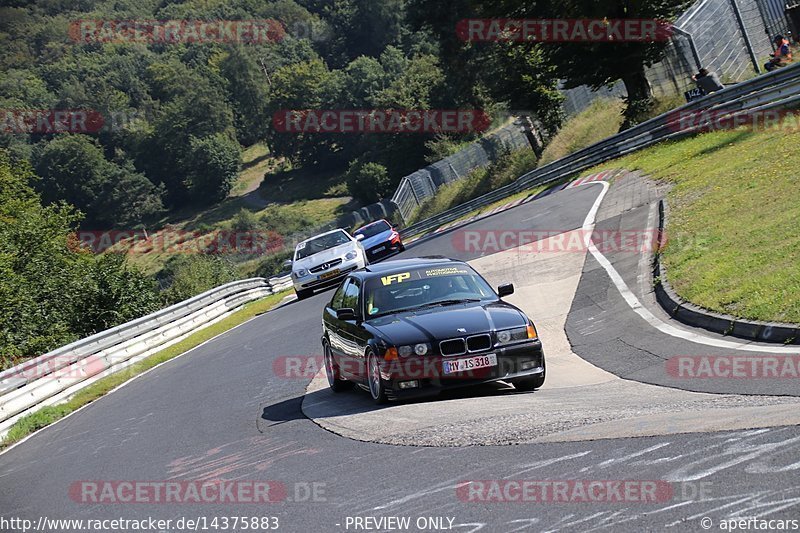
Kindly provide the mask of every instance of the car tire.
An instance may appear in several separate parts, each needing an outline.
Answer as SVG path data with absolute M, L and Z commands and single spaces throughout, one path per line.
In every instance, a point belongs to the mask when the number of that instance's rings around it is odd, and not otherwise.
M 298 300 L 302 300 L 307 298 L 313 295 L 313 290 L 311 289 L 305 289 L 301 290 L 295 289 L 295 292 Z
M 545 375 L 544 372 L 542 375 L 533 377 L 514 379 L 512 383 L 517 391 L 528 392 L 542 387 L 545 381 Z
M 324 361 L 329 388 L 335 393 L 339 393 L 351 389 L 352 383 L 342 378 L 338 367 L 333 359 L 330 347 L 327 343 L 323 343 Z
M 399 246 L 399 252 L 401 253 L 405 251 L 405 246 L 401 243 Z
M 385 404 L 388 400 L 385 383 L 380 374 L 380 367 L 377 355 L 370 349 L 367 353 L 366 359 L 367 363 L 367 372 L 368 390 L 372 399 L 375 404 Z

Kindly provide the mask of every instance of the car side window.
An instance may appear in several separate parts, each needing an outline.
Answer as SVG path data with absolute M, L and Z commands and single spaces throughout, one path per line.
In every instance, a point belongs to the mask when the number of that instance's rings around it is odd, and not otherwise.
M 341 284 L 334 294 L 331 301 L 330 306 L 332 309 L 337 310 L 343 308 L 343 301 L 346 288 L 350 281 L 349 277 Z
M 344 290 L 344 296 L 342 304 L 342 308 L 351 308 L 355 310 L 357 315 L 359 312 L 359 304 L 360 284 L 357 279 L 351 278 Z

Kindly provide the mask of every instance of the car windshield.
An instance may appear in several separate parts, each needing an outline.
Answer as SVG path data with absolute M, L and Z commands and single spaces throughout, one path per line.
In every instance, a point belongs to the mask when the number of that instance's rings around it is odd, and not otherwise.
M 364 299 L 367 317 L 372 318 L 397 312 L 441 305 L 450 305 L 462 302 L 496 300 L 496 295 L 486 281 L 466 265 L 459 264 L 455 266 L 431 267 L 412 269 L 369 279 L 365 284 Z
M 382 220 L 380 221 L 362 228 L 356 231 L 354 235 L 362 235 L 366 238 L 369 238 L 391 229 L 391 226 L 385 221 Z
M 299 244 L 296 251 L 295 260 L 302 259 L 323 251 L 352 241 L 344 231 L 339 231 L 334 233 L 323 235 Z

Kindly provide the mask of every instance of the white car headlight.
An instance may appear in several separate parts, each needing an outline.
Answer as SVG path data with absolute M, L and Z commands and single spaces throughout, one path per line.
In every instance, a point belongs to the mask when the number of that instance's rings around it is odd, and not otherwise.
M 351 260 L 355 259 L 358 255 L 359 254 L 355 251 L 350 251 L 345 255 L 345 259 L 347 260 Z
M 307 271 L 306 269 L 297 269 L 299 270 L 295 271 L 295 276 L 299 278 L 302 277 L 306 276 L 308 272 Z
M 428 353 L 430 349 L 430 345 L 426 343 L 419 343 L 414 345 L 407 345 L 398 347 L 398 354 L 402 357 L 408 357 L 413 353 L 418 356 L 422 356 Z

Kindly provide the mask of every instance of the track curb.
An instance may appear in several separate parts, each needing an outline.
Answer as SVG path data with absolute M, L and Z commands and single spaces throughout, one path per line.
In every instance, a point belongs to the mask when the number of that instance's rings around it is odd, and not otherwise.
M 713 312 L 686 301 L 676 294 L 667 280 L 667 272 L 660 260 L 660 251 L 654 254 L 653 273 L 655 296 L 660 306 L 673 318 L 685 324 L 724 335 L 755 341 L 782 344 L 800 344 L 800 326 L 793 324 L 747 320 L 724 314 Z M 661 198 L 658 205 L 658 228 L 660 237 L 658 249 L 660 250 L 668 215 L 668 207 L 665 200 Z

